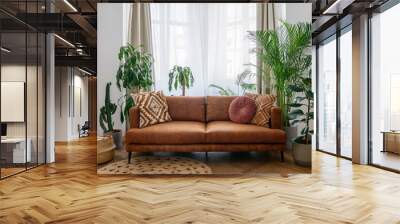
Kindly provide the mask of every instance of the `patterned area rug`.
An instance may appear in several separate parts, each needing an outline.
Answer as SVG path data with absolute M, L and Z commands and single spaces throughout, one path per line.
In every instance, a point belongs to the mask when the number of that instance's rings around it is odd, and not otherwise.
M 138 175 L 149 174 L 212 174 L 211 168 L 203 162 L 188 158 L 180 157 L 169 157 L 147 156 L 140 156 L 136 157 L 133 157 L 129 165 L 127 159 L 110 163 L 98 169 L 98 174 L 134 174 Z

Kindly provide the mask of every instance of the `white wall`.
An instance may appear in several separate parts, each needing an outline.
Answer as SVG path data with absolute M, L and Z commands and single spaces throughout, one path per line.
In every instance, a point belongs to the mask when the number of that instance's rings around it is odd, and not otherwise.
M 88 77 L 75 68 L 69 67 L 56 67 L 55 90 L 55 141 L 67 141 L 79 138 L 78 125 L 83 125 L 85 121 L 88 121 Z M 81 105 L 82 114 L 77 106 L 77 105 Z M 80 99 L 79 99 L 77 90 L 80 90 Z
M 68 127 L 69 107 L 68 103 L 69 97 L 68 92 L 70 80 L 68 74 L 68 67 L 56 67 L 55 70 L 56 75 L 55 76 L 55 116 L 55 141 L 67 141 L 69 132 Z
M 120 47 L 126 44 L 128 39 L 127 30 L 127 25 L 129 16 L 127 8 L 128 8 L 128 4 L 105 3 L 98 3 L 97 24 L 98 29 L 97 32 L 97 88 L 97 103 L 98 118 L 100 108 L 104 105 L 105 91 L 106 84 L 110 82 L 112 83 L 111 90 L 111 99 L 115 104 L 121 95 L 116 85 L 116 75 L 119 65 L 119 61 L 117 57 Z M 125 130 L 125 125 L 121 123 L 119 118 L 120 110 L 119 107 L 114 115 L 114 128 L 117 129 Z M 103 132 L 98 121 L 98 133 L 99 136 L 103 135 Z

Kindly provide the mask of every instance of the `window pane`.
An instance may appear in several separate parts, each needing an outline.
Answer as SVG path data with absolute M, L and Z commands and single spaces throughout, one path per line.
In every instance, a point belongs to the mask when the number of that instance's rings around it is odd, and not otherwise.
M 255 43 L 248 38 L 248 32 L 256 30 L 256 4 L 211 4 L 205 3 L 175 4 L 151 3 L 153 55 L 155 59 L 154 67 L 156 89 L 163 90 L 166 95 L 181 95 L 183 90 L 179 89 L 170 91 L 168 87 L 169 78 L 168 73 L 175 65 L 191 67 L 195 84 L 186 91 L 186 95 L 198 96 L 211 95 L 219 95 L 222 91 L 216 88 L 209 88 L 210 84 L 217 85 L 235 95 L 242 95 L 245 91 L 250 92 L 255 90 L 256 79 L 254 66 L 248 66 L 256 63 L 256 55 L 248 50 L 255 47 Z M 247 69 L 250 73 L 244 73 Z M 247 74 L 242 76 L 239 74 Z
M 400 21 L 400 5 L 397 5 L 392 8 L 380 14 L 374 15 L 371 20 L 372 24 L 372 50 L 371 99 L 371 109 L 372 159 L 372 163 L 393 169 L 400 170 L 400 136 L 398 133 L 388 134 L 385 140 L 382 132 L 399 131 L 400 127 L 399 94 L 400 96 L 400 65 L 398 57 L 400 50 L 400 46 L 398 41 L 400 38 L 400 32 L 392 27 L 398 27 L 398 21 Z
M 31 154 L 30 141 L 26 142 L 26 121 L 24 115 L 25 104 L 26 76 L 27 72 L 26 59 L 26 32 L 18 32 L 14 33 L 1 33 L 1 48 L 7 50 L 1 50 L 1 105 L 0 107 L 1 111 L 2 137 L 0 150 L 1 157 L 0 161 L 2 169 L 1 172 L 2 178 L 25 170 L 26 162 L 31 162 Z
M 325 151 L 332 153 L 336 153 L 336 42 L 334 38 L 332 38 L 333 40 L 319 46 L 318 51 L 318 90 L 318 149 Z
M 340 108 L 341 134 L 340 138 L 341 144 L 340 148 L 341 150 L 341 155 L 347 157 L 352 158 L 352 34 L 351 30 L 343 34 L 340 38 L 340 70 L 341 68 L 340 77 Z

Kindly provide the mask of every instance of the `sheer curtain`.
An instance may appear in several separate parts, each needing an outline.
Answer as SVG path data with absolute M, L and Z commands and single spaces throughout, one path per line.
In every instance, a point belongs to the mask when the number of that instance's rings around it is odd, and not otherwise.
M 155 89 L 164 91 L 165 95 L 180 95 L 180 90 L 169 92 L 168 87 L 168 74 L 173 65 L 189 66 L 192 70 L 195 79 L 194 84 L 187 92 L 188 96 L 218 95 L 218 90 L 209 87 L 210 84 L 215 84 L 225 89 L 229 89 L 237 95 L 241 95 L 244 91 L 236 84 L 237 76 L 248 68 L 254 72 L 255 68 L 246 64 L 256 64 L 256 55 L 249 52 L 256 45 L 247 38 L 248 32 L 256 30 L 256 4 L 232 4 L 178 3 L 174 4 L 154 3 L 150 5 L 151 13 L 153 48 L 153 55 L 155 59 Z M 255 77 L 248 77 L 245 83 L 256 83 Z

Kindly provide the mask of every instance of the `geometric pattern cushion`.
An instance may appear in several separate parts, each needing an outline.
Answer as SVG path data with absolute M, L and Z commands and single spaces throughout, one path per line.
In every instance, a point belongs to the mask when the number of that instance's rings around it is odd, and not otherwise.
M 260 126 L 264 126 L 269 127 L 270 124 L 269 124 L 271 116 L 271 110 L 276 100 L 276 97 L 272 95 L 260 95 L 256 94 L 246 93 L 246 96 L 249 97 L 254 100 L 257 107 L 257 111 L 252 120 L 251 123 Z
M 155 124 L 167 122 L 172 120 L 170 115 L 168 112 L 168 105 L 165 97 L 161 91 L 154 91 L 152 92 L 145 92 L 134 94 L 132 96 L 134 100 L 135 104 L 139 109 L 140 112 L 139 117 L 139 128 L 143 128 Z

